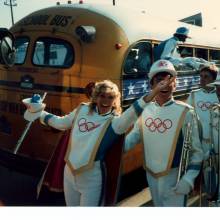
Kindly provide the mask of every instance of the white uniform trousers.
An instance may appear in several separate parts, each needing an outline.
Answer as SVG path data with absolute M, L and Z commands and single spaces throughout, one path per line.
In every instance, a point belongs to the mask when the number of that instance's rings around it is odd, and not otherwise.
M 82 173 L 74 176 L 71 172 L 70 168 L 66 165 L 64 171 L 64 193 L 65 199 L 67 206 L 98 206 L 99 204 L 100 197 L 102 188 L 102 172 L 101 168 L 100 161 L 96 161 L 93 168 Z
M 211 149 L 211 143 L 207 143 L 206 141 L 202 140 L 202 148 L 204 155 L 204 160 L 207 160 L 209 157 L 209 153 Z
M 182 207 L 185 205 L 185 201 L 186 197 L 185 195 L 176 194 L 173 190 L 173 189 L 176 185 L 178 170 L 177 168 L 173 168 L 175 169 L 171 169 L 168 175 L 162 176 L 157 178 L 153 177 L 150 173 L 146 172 L 147 179 L 150 189 L 151 195 L 153 200 L 154 206 L 159 207 Z

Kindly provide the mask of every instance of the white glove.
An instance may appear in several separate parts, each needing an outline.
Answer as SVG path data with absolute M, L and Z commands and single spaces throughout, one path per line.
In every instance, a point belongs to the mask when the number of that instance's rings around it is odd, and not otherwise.
M 177 194 L 182 194 L 186 195 L 189 194 L 189 193 L 192 189 L 191 185 L 185 180 L 182 178 L 174 189 L 174 192 Z
M 27 108 L 27 109 L 24 114 L 24 118 L 28 121 L 33 121 L 40 117 L 46 105 L 47 104 L 42 103 L 42 100 L 40 95 L 38 94 L 34 94 L 31 98 L 23 99 L 22 101 L 25 105 Z

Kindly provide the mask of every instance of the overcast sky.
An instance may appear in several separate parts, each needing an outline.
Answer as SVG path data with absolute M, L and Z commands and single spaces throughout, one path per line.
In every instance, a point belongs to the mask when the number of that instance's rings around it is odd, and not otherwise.
M 204 24 L 210 26 L 220 26 L 220 12 L 219 14 L 220 6 L 220 0 L 115 0 L 116 6 L 123 5 L 145 9 L 150 14 L 173 19 L 177 20 L 194 14 L 199 12 L 203 12 Z M 11 1 L 17 3 L 17 7 L 13 7 L 14 21 L 17 21 L 26 15 L 36 10 L 46 7 L 56 5 L 57 0 L 13 0 Z M 5 5 L 4 2 L 10 2 L 10 0 L 0 0 L 0 27 L 10 27 L 12 23 L 11 20 L 10 7 Z M 85 3 L 91 3 L 112 4 L 112 0 L 84 0 Z M 60 0 L 61 4 L 67 3 L 67 0 Z M 72 3 L 77 3 L 77 0 L 72 0 Z

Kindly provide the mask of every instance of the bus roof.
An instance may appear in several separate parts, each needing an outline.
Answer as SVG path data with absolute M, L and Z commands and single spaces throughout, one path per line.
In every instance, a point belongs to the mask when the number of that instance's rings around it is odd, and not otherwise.
M 64 10 L 62 9 L 68 8 L 68 10 L 74 9 L 85 9 L 85 11 L 89 11 L 106 17 L 114 21 L 118 25 L 119 25 L 126 35 L 130 44 L 139 40 L 143 39 L 147 39 L 161 41 L 173 36 L 173 35 L 178 27 L 183 26 L 188 27 L 190 30 L 189 34 L 191 37 L 191 39 L 187 39 L 186 44 L 192 45 L 213 47 L 214 48 L 220 48 L 220 41 L 218 38 L 219 34 L 218 30 L 209 29 L 192 25 L 177 21 L 171 20 L 167 20 L 160 17 L 156 17 L 151 15 L 146 11 L 139 9 L 128 8 L 119 6 L 96 4 L 88 4 L 85 3 L 81 4 L 72 4 L 60 5 L 47 8 L 37 11 L 30 15 L 46 13 L 48 14 L 55 9 Z

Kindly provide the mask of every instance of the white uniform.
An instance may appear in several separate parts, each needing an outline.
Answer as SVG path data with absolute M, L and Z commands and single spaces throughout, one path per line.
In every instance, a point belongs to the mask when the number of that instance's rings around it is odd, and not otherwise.
M 208 160 L 211 154 L 213 154 L 212 148 L 213 146 L 216 154 L 218 151 L 219 134 L 217 129 L 218 117 L 216 118 L 214 113 L 213 116 L 213 127 L 211 131 L 210 128 L 210 108 L 213 104 L 220 103 L 216 94 L 216 90 L 214 89 L 210 91 L 209 92 L 201 88 L 201 89 L 192 92 L 187 100 L 187 102 L 193 106 L 194 106 L 196 112 L 200 119 L 202 130 L 202 138 L 201 136 L 202 142 L 202 146 L 204 154 L 204 161 L 203 168 L 204 184 L 205 190 L 210 196 L 216 189 L 217 180 L 216 175 L 216 170 L 211 168 Z M 213 141 L 213 145 L 212 147 L 212 143 Z M 212 136 L 211 134 L 212 131 Z
M 161 59 L 167 59 L 172 60 L 174 58 L 180 58 L 180 56 L 178 52 L 177 53 L 178 38 L 173 36 L 173 37 L 166 40 L 160 43 L 154 50 L 154 59 L 155 61 Z
M 125 149 L 126 151 L 130 149 L 136 144 L 143 140 L 144 150 L 145 164 L 147 179 L 150 189 L 153 201 L 155 206 L 184 206 L 185 200 L 185 195 L 176 194 L 173 189 L 176 185 L 178 172 L 178 167 L 179 167 L 183 141 L 183 129 L 188 122 L 191 122 L 192 128 L 192 147 L 193 149 L 190 154 L 190 163 L 187 172 L 182 178 L 192 187 L 193 187 L 195 177 L 198 175 L 203 157 L 202 149 L 200 149 L 200 143 L 197 122 L 193 109 L 189 106 L 172 99 L 162 106 L 159 106 L 155 101 L 147 104 L 140 118 L 131 132 L 127 136 L 125 142 Z
M 166 59 L 174 57 L 176 58 L 180 58 L 180 56 L 178 52 L 177 53 L 178 39 L 175 37 L 173 37 L 168 40 L 167 41 L 162 52 L 160 59 Z
M 212 115 L 212 122 L 211 122 L 212 124 L 211 129 L 212 129 L 213 143 L 214 150 L 217 154 L 219 152 L 220 136 L 220 131 L 219 133 L 220 127 L 220 110 L 219 108 L 215 108 L 214 110 L 213 108 Z
M 126 132 L 129 128 L 137 119 L 146 103 L 145 103 L 142 98 L 136 102 L 120 116 L 116 116 L 111 112 L 104 115 L 99 115 L 96 110 L 92 114 L 88 114 L 89 110 L 89 106 L 86 104 L 81 105 L 78 109 L 63 117 L 52 115 L 44 111 L 41 117 L 41 122 L 60 130 L 64 130 L 71 129 L 71 132 L 68 149 L 65 157 L 66 165 L 64 173 L 64 190 L 66 202 L 68 206 L 98 206 L 102 188 L 102 175 L 100 162 L 102 161 L 106 154 L 107 150 L 118 136 Z
M 213 149 L 211 151 L 210 155 L 212 159 L 211 160 L 211 164 L 210 165 L 210 160 L 207 160 L 204 165 L 204 177 L 205 181 L 206 191 L 209 195 L 210 196 L 215 195 L 214 197 L 209 200 L 213 201 L 212 200 L 214 201 L 208 204 L 212 206 L 220 207 L 220 184 L 219 180 L 220 176 L 219 171 L 219 162 L 220 158 L 219 154 L 220 150 L 220 110 L 218 106 L 217 108 L 213 109 L 212 113 L 212 121 L 211 119 L 212 127 L 209 128 L 212 129 L 213 145 L 212 144 Z
M 216 94 L 216 90 L 214 88 L 213 90 L 209 92 L 203 89 L 198 89 L 200 90 L 192 91 L 192 92 L 188 98 L 187 101 L 187 103 L 193 106 L 200 120 L 202 128 L 202 146 L 204 153 L 205 158 L 203 159 L 207 159 L 208 157 L 208 153 L 210 149 L 211 145 L 210 128 L 210 106 L 216 103 L 219 103 L 218 98 Z

